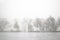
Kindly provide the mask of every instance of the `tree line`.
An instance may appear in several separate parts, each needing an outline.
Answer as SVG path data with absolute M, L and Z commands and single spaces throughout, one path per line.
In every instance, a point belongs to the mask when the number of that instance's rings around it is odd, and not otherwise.
M 25 32 L 27 31 L 28 32 L 56 32 L 60 31 L 59 27 L 60 29 L 60 18 L 57 19 L 57 20 L 53 17 L 51 16 L 46 19 L 37 18 L 33 20 L 33 19 L 26 20 L 22 20 L 25 21 L 22 23 L 25 23 L 21 25 L 24 25 L 24 28 L 23 28 Z M 9 21 L 5 18 L 0 18 L 0 32 L 8 32 L 6 31 L 13 32 L 23 32 L 20 30 L 21 26 L 18 26 L 22 24 L 18 24 L 18 22 L 16 20 L 13 26 L 10 25 Z M 12 28 L 11 29 L 11 27 L 12 27 Z M 10 29 L 10 30 L 9 31 L 9 29 Z M 26 30 L 26 29 L 27 29 L 28 30 Z

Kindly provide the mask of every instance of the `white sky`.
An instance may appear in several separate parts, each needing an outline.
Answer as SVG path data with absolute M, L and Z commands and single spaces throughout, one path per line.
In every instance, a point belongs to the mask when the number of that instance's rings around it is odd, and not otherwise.
M 60 11 L 60 7 L 59 3 L 60 5 L 60 0 L 0 0 L 0 6 L 1 4 L 0 9 L 0 13 L 1 17 L 5 17 L 11 19 L 12 19 L 16 18 L 20 20 L 20 19 L 25 17 L 26 19 L 26 17 L 29 18 L 37 18 L 35 17 L 43 18 L 47 18 L 47 17 L 52 15 L 53 17 L 57 18 L 57 15 L 58 17 L 60 13 L 59 9 Z M 57 7 L 56 8 L 56 6 L 57 6 Z

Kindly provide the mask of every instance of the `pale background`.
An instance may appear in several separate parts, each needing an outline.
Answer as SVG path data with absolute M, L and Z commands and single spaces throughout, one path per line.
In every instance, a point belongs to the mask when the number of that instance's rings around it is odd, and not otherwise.
M 36 18 L 36 17 L 39 17 L 39 18 L 47 18 L 48 16 L 51 16 L 51 15 L 53 16 L 56 17 L 57 15 L 56 15 L 56 8 L 59 9 L 59 8 L 57 8 L 59 6 L 59 0 L 0 0 L 0 4 L 1 6 L 0 6 L 0 9 L 1 11 L 0 12 L 1 17 L 5 17 L 10 19 L 10 18 L 17 18 L 20 19 L 25 17 L 27 17 L 27 18 Z M 56 5 L 57 3 L 58 5 Z M 60 13 L 58 12 L 58 13 Z M 56 7 L 57 6 L 57 7 Z
M 24 19 L 22 18 L 33 18 L 31 19 L 38 18 L 46 18 L 50 16 L 54 16 L 52 17 L 57 18 L 60 16 L 60 0 L 0 0 L 0 17 L 4 18 L 8 18 L 9 21 L 13 24 L 14 23 L 14 19 L 17 19 L 19 23 L 20 22 Z
M 38 17 L 39 18 L 46 18 L 50 16 L 54 16 L 52 17 L 57 18 L 60 16 L 60 0 L 0 0 L 0 17 L 3 18 L 8 18 L 9 22 L 11 22 L 13 24 L 14 23 L 14 19 L 17 19 L 19 24 L 23 19 L 24 18 L 32 18 L 33 19 Z M 24 32 L 0 32 L 0 40 L 60 40 L 60 33 L 58 32 L 30 32 L 32 33 L 28 32 L 30 33 Z

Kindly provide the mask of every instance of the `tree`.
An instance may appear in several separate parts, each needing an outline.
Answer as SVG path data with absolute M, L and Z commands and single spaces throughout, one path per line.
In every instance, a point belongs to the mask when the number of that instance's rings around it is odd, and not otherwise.
M 33 31 L 33 27 L 31 23 L 32 23 L 32 19 L 27 19 L 29 18 L 26 19 L 25 17 L 23 21 L 24 31 L 27 32 L 32 32 Z
M 33 32 L 33 30 L 34 30 L 32 25 L 30 24 L 28 24 L 28 32 Z
M 56 31 L 56 24 L 55 26 L 56 22 L 55 19 L 51 16 L 47 19 L 48 25 L 47 23 L 48 26 L 46 27 L 50 30 L 48 31 Z
M 14 29 L 15 27 L 16 31 L 21 31 L 19 30 L 19 26 L 16 20 L 14 25 Z
M 34 23 L 35 28 L 36 27 L 40 27 L 41 25 L 41 20 L 38 18 L 37 17 L 35 22 Z
M 60 26 L 60 18 L 58 18 L 58 20 L 57 25 Z
M 60 19 L 59 17 L 56 23 L 57 27 L 56 31 L 60 31 Z
M 38 28 L 39 28 L 41 32 L 42 30 L 42 24 L 40 23 L 42 23 L 40 18 L 36 18 L 34 24 L 33 22 L 34 26 L 38 29 L 36 30 L 39 31 Z
M 9 23 L 6 18 L 0 18 L 0 31 L 4 31 L 4 30 Z

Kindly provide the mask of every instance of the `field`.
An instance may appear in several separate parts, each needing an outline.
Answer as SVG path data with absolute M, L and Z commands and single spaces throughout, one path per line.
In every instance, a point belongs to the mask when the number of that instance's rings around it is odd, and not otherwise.
M 0 32 L 0 40 L 60 40 L 60 33 L 58 32 L 51 32 L 53 33 L 49 32 Z

